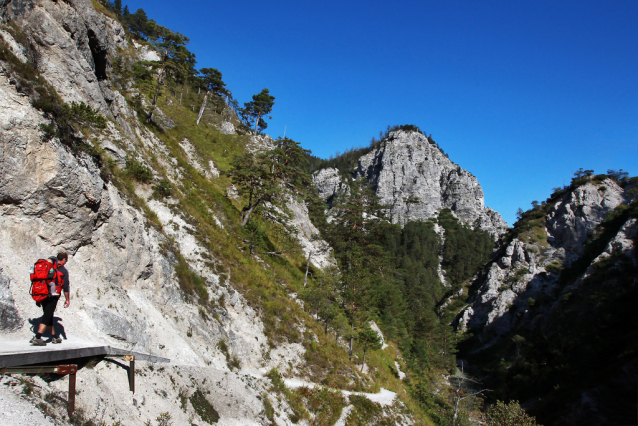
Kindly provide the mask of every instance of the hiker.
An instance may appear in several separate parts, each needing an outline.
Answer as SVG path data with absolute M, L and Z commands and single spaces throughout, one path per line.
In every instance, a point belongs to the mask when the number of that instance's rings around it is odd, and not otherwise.
M 48 327 L 52 337 L 52 343 L 57 344 L 62 343 L 62 339 L 58 336 L 56 336 L 53 324 L 53 317 L 60 295 L 55 293 L 55 286 L 52 286 L 48 298 L 40 302 L 43 309 L 43 314 L 42 319 L 34 338 L 30 340 L 31 345 L 44 346 L 47 344 L 42 339 L 42 335 Z M 64 308 L 68 308 L 70 304 L 69 275 L 67 270 L 64 266 L 68 260 L 68 254 L 65 252 L 61 252 L 55 257 L 51 257 L 47 260 L 54 265 L 57 270 L 57 275 L 54 280 L 59 282 L 60 279 L 62 283 L 62 288 L 65 298 Z

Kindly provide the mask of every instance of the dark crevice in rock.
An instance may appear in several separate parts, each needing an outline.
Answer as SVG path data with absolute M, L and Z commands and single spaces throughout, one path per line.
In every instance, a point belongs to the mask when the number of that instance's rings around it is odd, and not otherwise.
M 100 201 L 92 203 L 89 203 L 87 202 L 86 206 L 90 208 L 93 213 L 98 213 L 101 203 L 101 199 Z
M 7 196 L 0 198 L 0 205 L 14 205 L 18 206 L 22 204 L 22 202 L 23 201 L 14 199 L 8 196 Z
M 100 46 L 98 39 L 93 31 L 89 30 L 88 32 L 89 40 L 89 45 L 92 55 L 94 63 L 95 70 L 95 74 L 99 81 L 106 80 L 107 78 L 107 63 L 108 61 L 107 56 L 107 52 L 104 48 Z

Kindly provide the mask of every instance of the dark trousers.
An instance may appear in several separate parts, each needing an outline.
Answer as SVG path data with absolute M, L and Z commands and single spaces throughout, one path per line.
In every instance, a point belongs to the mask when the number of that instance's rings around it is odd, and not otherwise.
M 41 303 L 43 310 L 43 314 L 42 318 L 41 323 L 47 326 L 53 326 L 53 319 L 54 313 L 56 309 L 58 301 L 61 298 L 59 297 L 50 297 L 45 300 Z

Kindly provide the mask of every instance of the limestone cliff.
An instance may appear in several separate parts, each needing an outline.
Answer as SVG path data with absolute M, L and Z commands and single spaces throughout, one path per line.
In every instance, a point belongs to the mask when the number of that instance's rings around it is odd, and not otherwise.
M 484 206 L 484 196 L 481 186 L 473 175 L 452 162 L 435 144 L 430 143 L 427 137 L 416 131 L 397 130 L 392 132 L 368 153 L 359 158 L 357 168 L 343 172 L 355 178 L 365 178 L 373 184 L 382 204 L 390 206 L 388 214 L 393 223 L 404 224 L 409 221 L 421 220 L 436 217 L 441 209 L 448 208 L 468 226 L 481 228 L 496 237 L 506 230 L 507 226 L 498 213 Z M 312 176 L 321 197 L 328 201 L 345 188 L 337 169 L 330 168 L 317 171 Z
M 14 86 L 0 61 L 0 119 L 2 152 L 0 184 L 0 290 L 3 313 L 2 331 L 14 331 L 8 338 L 29 340 L 31 323 L 42 314 L 29 296 L 27 273 L 33 260 L 64 250 L 70 253 L 72 307 L 57 314 L 63 317 L 64 336 L 78 337 L 170 358 L 175 365 L 185 365 L 189 368 L 168 367 L 170 373 L 157 376 L 155 386 L 140 376 L 137 397 L 147 401 L 144 405 L 131 404 L 131 398 L 119 393 L 116 375 L 106 373 L 103 366 L 87 372 L 79 386 L 92 398 L 80 399 L 81 407 L 90 412 L 107 400 L 106 416 L 132 424 L 142 424 L 145 418 L 155 418 L 162 411 L 170 412 L 176 422 L 185 423 L 196 414 L 179 408 L 180 381 L 198 381 L 205 392 L 218 392 L 220 400 L 228 397 L 210 379 L 207 384 L 200 382 L 206 377 L 225 376 L 230 390 L 236 387 L 235 397 L 226 404 L 216 404 L 219 415 L 231 424 L 260 424 L 264 409 L 258 399 L 263 391 L 261 383 L 247 388 L 244 382 L 254 380 L 247 372 L 263 366 L 263 345 L 267 342 L 262 323 L 254 311 L 233 288 L 228 278 L 222 279 L 215 271 L 216 259 L 205 257 L 203 249 L 193 237 L 182 213 L 170 213 L 167 202 L 150 203 L 163 224 L 169 224 L 175 242 L 189 262 L 205 279 L 213 300 L 226 299 L 229 303 L 220 307 L 218 319 L 200 315 L 197 306 L 188 302 L 175 275 L 175 259 L 165 248 L 170 242 L 165 234 L 150 226 L 143 213 L 132 207 L 112 184 L 103 180 L 98 167 L 88 154 L 75 153 L 55 138 L 46 142 L 39 126 L 47 121 Z M 66 100 L 86 103 L 113 117 L 134 117 L 126 104 L 116 105 L 105 74 L 106 55 L 122 43 L 119 24 L 97 13 L 88 1 L 58 2 L 12 2 L 2 12 L 20 25 L 31 41 L 29 47 L 38 57 L 38 69 Z M 106 134 L 105 148 L 117 158 L 139 152 L 145 144 L 157 151 L 165 164 L 172 164 L 165 147 L 149 131 L 130 123 L 138 137 L 128 138 L 122 128 L 110 124 Z M 231 354 L 240 358 L 244 372 L 231 373 L 226 357 L 216 344 L 224 340 Z M 176 179 L 180 170 L 172 168 Z
M 544 227 L 535 229 L 536 237 L 530 239 L 528 235 L 514 239 L 501 249 L 474 285 L 478 288 L 468 307 L 461 313 L 459 325 L 461 329 L 472 328 L 483 328 L 493 334 L 502 334 L 510 331 L 514 325 L 520 322 L 518 314 L 523 313 L 526 319 L 528 298 L 536 299 L 544 295 L 555 297 L 560 270 L 568 267 L 583 254 L 584 245 L 607 214 L 630 199 L 625 190 L 610 178 L 600 182 L 589 182 L 565 193 L 551 207 L 545 217 Z M 636 231 L 635 219 L 629 219 L 615 238 L 616 244 L 611 243 L 600 256 L 610 256 L 617 250 L 632 259 L 633 255 L 632 238 Z

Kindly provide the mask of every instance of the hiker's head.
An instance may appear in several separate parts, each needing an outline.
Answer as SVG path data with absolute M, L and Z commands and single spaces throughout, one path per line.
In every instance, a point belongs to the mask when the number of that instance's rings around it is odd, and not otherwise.
M 59 254 L 58 252 L 57 259 L 58 263 L 63 266 L 68 260 L 68 254 L 65 252 L 60 252 Z

